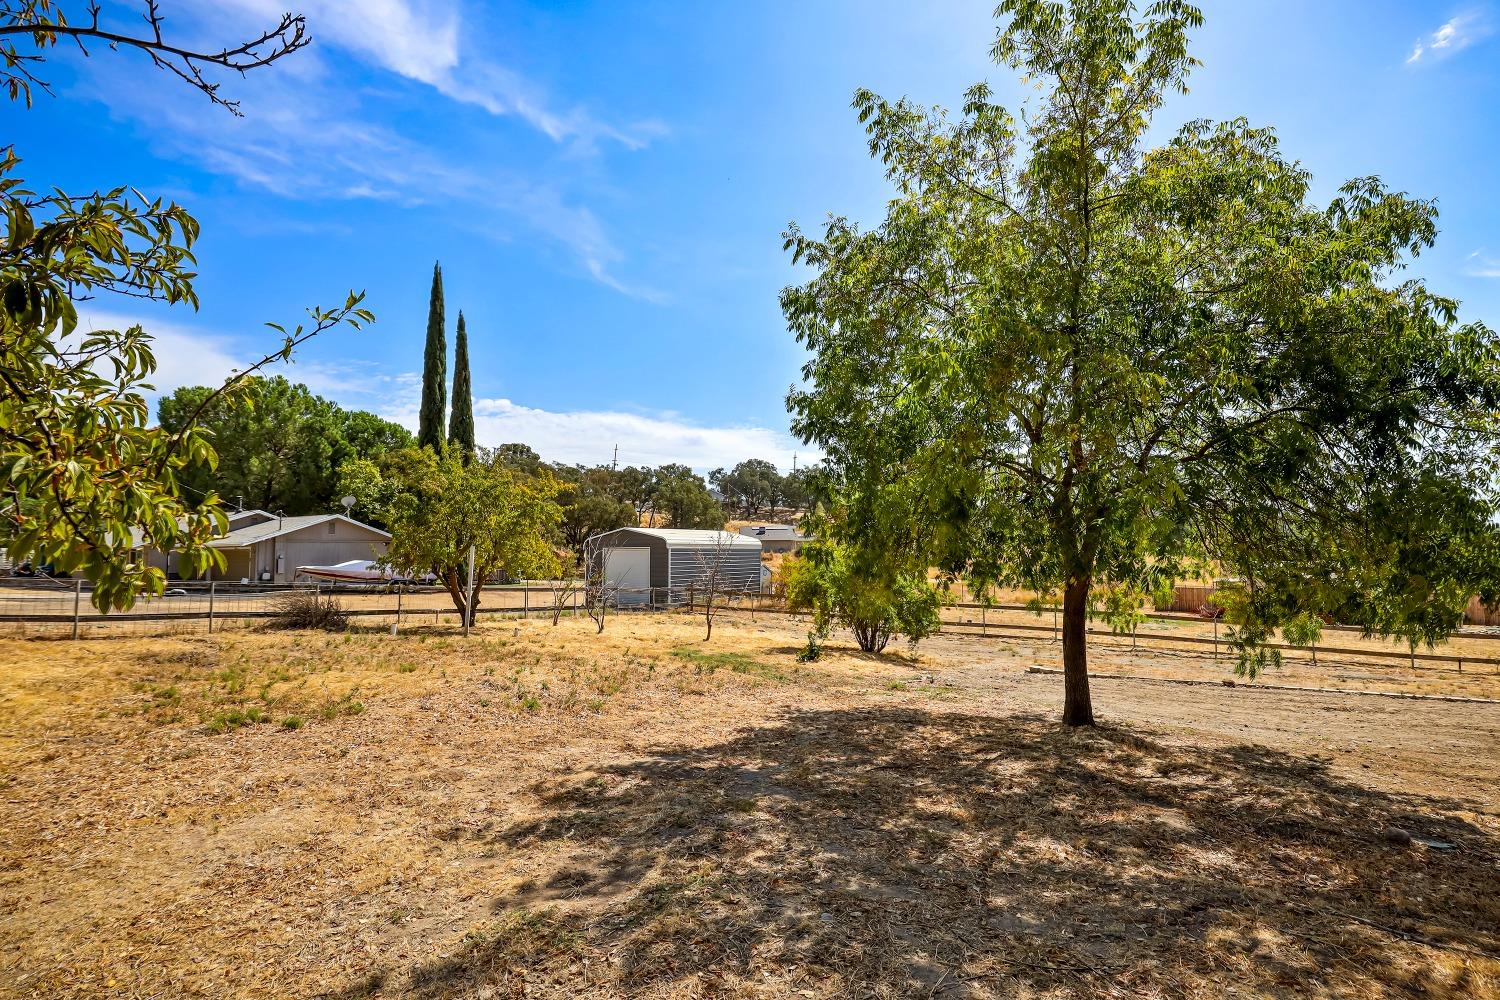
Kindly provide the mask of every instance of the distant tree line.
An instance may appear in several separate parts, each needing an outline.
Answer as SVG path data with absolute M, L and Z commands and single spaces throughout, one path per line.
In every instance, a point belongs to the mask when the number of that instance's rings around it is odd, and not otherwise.
M 219 453 L 218 465 L 185 469 L 179 480 L 191 497 L 216 494 L 230 504 L 296 515 L 336 511 L 343 496 L 356 496 L 356 517 L 389 528 L 384 515 L 395 501 L 396 484 L 416 479 L 424 464 L 421 453 L 444 451 L 418 447 L 414 435 L 398 424 L 361 410 L 348 410 L 280 376 L 249 379 L 237 392 L 214 399 L 197 420 Z M 667 464 L 656 468 L 571 465 L 545 462 L 531 447 L 520 443 L 469 450 L 456 441 L 446 448 L 486 466 L 499 466 L 525 479 L 554 479 L 560 518 L 550 534 L 557 546 L 576 552 L 590 535 L 628 525 L 720 529 L 732 515 L 749 516 L 777 511 L 787 516 L 807 505 L 808 469 L 782 477 L 767 460 L 751 460 L 709 476 L 725 497 L 720 503 L 704 479 L 684 464 Z M 159 424 L 170 433 L 177 430 L 214 390 L 207 386 L 182 387 L 158 402 Z
M 779 511 L 804 511 L 809 508 L 812 495 L 812 468 L 794 469 L 784 477 L 771 462 L 761 459 L 749 459 L 727 470 L 720 468 L 710 473 L 709 480 L 721 493 L 728 508 L 740 517 L 753 518 L 763 514 L 774 518 Z

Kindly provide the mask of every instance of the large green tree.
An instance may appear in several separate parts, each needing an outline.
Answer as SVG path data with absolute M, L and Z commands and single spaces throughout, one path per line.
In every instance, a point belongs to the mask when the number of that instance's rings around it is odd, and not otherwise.
M 413 438 L 403 427 L 362 411 L 349 411 L 280 376 L 248 378 L 231 393 L 218 395 L 205 407 L 204 403 L 216 390 L 201 386 L 180 388 L 159 401 L 158 410 L 160 426 L 175 433 L 181 430 L 195 413 L 198 425 L 208 434 L 218 456 L 217 467 L 199 466 L 179 477 L 181 484 L 197 497 L 214 492 L 227 501 L 236 501 L 248 507 L 294 515 L 325 512 L 335 508 L 339 499 L 338 474 L 340 466 L 351 459 L 379 457 L 384 452 L 410 446 Z
M 1456 303 L 1398 272 L 1436 237 L 1436 206 L 1363 178 L 1346 183 L 1329 204 L 1312 204 L 1307 173 L 1282 153 L 1273 131 L 1240 121 L 1190 123 L 1151 149 L 1145 131 L 1166 95 L 1183 87 L 1192 66 L 1187 37 L 1202 15 L 1183 0 L 1158 0 L 1139 17 L 1130 0 L 1005 0 L 994 58 L 1042 85 L 1019 121 L 980 85 L 969 90 L 960 117 L 860 91 L 854 105 L 896 190 L 883 223 L 867 232 L 838 217 L 815 239 L 792 228 L 786 245 L 817 274 L 781 297 L 788 323 L 812 353 L 806 389 L 790 394 L 795 429 L 858 487 L 850 524 L 860 531 L 894 518 L 929 526 L 931 559 L 977 580 L 1063 593 L 1064 722 L 1092 723 L 1085 630 L 1096 586 L 1144 591 L 1196 560 L 1245 581 L 1238 641 L 1253 652 L 1275 626 L 1322 612 L 1380 633 L 1433 642 L 1450 632 L 1470 594 L 1500 598 L 1492 466 L 1500 382 L 1495 335 L 1481 323 L 1459 323 Z
M 665 516 L 670 527 L 690 529 L 720 529 L 726 522 L 726 512 L 709 492 L 702 479 L 686 466 L 669 464 L 657 470 L 657 483 L 653 495 L 653 510 Z
M 619 495 L 617 481 L 619 473 L 607 466 L 591 468 L 554 466 L 555 475 L 565 484 L 558 498 L 563 511 L 559 532 L 563 542 L 576 553 L 580 553 L 586 539 L 601 532 L 637 524 L 638 519 L 634 505 Z
M 754 517 L 762 508 L 771 514 L 782 497 L 784 486 L 783 478 L 771 462 L 761 459 L 751 459 L 740 462 L 730 470 L 716 469 L 710 475 L 710 480 L 724 495 L 727 502 L 737 506 L 742 517 Z
M 417 439 L 419 446 L 429 447 L 436 453 L 442 453 L 447 437 L 445 429 L 447 390 L 447 368 L 445 310 L 441 267 L 439 262 L 434 265 L 429 301 L 429 308 L 425 343 L 422 388 Z
M 448 429 L 449 441 L 459 449 L 464 456 L 473 456 L 476 452 L 476 446 L 467 332 L 464 316 L 461 310 L 458 315 L 456 329 L 452 408 Z

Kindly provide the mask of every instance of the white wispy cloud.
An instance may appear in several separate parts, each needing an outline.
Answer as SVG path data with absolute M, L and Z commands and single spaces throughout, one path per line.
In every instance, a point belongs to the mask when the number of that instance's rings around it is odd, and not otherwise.
M 138 324 L 152 336 L 157 369 L 147 382 L 154 388 L 144 394 L 151 403 L 183 386 L 216 386 L 281 347 L 281 336 L 263 327 L 234 336 L 179 320 L 117 312 L 105 309 L 83 308 L 79 317 L 79 331 L 124 330 Z M 374 410 L 390 398 L 404 396 L 410 376 L 388 374 L 375 362 L 348 358 L 336 364 L 294 357 L 290 362 L 274 362 L 260 370 L 266 376 L 280 375 L 307 386 L 312 392 L 350 407 Z
M 803 465 L 816 460 L 819 455 L 784 432 L 760 426 L 705 426 L 671 412 L 646 413 L 604 410 L 550 410 L 524 405 L 505 398 L 474 399 L 476 439 L 482 445 L 491 447 L 512 442 L 526 443 L 546 460 L 585 465 L 609 464 L 618 444 L 620 465 L 658 466 L 669 463 L 681 463 L 704 472 L 719 467 L 728 467 L 750 458 L 768 459 L 785 471 L 791 468 L 794 454 Z M 402 377 L 402 391 L 376 413 L 416 430 L 420 397 L 420 377 L 412 373 Z
M 624 276 L 628 260 L 595 212 L 570 190 L 570 174 L 561 167 L 502 166 L 414 138 L 382 113 L 383 93 L 334 71 L 316 44 L 269 69 L 227 82 L 246 114 L 241 119 L 206 108 L 200 95 L 166 77 L 143 79 L 120 60 L 88 60 L 81 88 L 121 117 L 138 123 L 157 155 L 191 161 L 214 173 L 294 200 L 368 200 L 446 211 L 474 231 L 501 240 L 529 230 L 570 252 L 580 274 L 620 293 L 652 302 L 665 301 L 665 293 Z M 556 112 L 518 76 L 481 59 L 466 60 L 460 51 L 461 18 L 455 5 L 437 0 L 316 0 L 304 6 L 316 41 L 357 53 L 380 68 L 497 115 L 514 114 L 565 146 L 568 157 L 606 137 L 636 149 L 653 133 L 653 125 L 623 131 L 577 111 Z M 216 17 L 214 27 L 195 25 L 213 41 L 255 30 L 280 15 L 280 0 L 199 0 L 198 18 Z
M 629 149 L 641 149 L 668 130 L 660 121 L 652 120 L 621 125 L 607 122 L 577 106 L 559 108 L 547 94 L 520 74 L 486 57 L 483 52 L 464 49 L 464 15 L 454 0 L 308 0 L 302 6 L 314 38 L 358 54 L 382 68 L 431 87 L 452 100 L 476 106 L 494 115 L 518 117 L 557 142 L 569 141 L 587 150 L 600 140 L 612 140 Z M 228 5 L 271 21 L 283 11 L 281 0 L 227 0 Z M 221 10 L 226 0 L 213 5 Z
M 564 247 L 577 261 L 582 274 L 620 293 L 652 302 L 664 301 L 665 293 L 620 275 L 627 259 L 596 214 L 549 179 L 535 179 L 502 167 L 457 161 L 380 123 L 364 118 L 347 93 L 307 79 L 270 73 L 253 76 L 239 83 L 247 114 L 243 119 L 205 111 L 197 94 L 180 87 L 149 88 L 126 86 L 118 68 L 99 68 L 93 88 L 115 113 L 141 122 L 158 154 L 197 162 L 205 169 L 292 200 L 380 200 L 410 207 L 431 206 L 450 211 L 478 232 L 502 235 L 521 225 Z
M 202 331 L 180 323 L 92 308 L 86 304 L 80 311 L 78 330 L 85 333 L 108 330 L 123 331 L 138 324 L 152 335 L 158 368 L 149 381 L 156 387 L 156 393 L 147 395 L 151 399 L 185 385 L 219 385 L 246 362 L 230 337 Z
M 1476 250 L 1467 257 L 1463 273 L 1468 276 L 1472 277 L 1500 279 L 1500 256 L 1489 255 L 1485 250 Z
M 1469 10 L 1452 17 L 1429 35 L 1418 40 L 1406 61 L 1409 66 L 1425 60 L 1444 59 L 1469 47 L 1492 33 L 1493 27 L 1485 10 Z

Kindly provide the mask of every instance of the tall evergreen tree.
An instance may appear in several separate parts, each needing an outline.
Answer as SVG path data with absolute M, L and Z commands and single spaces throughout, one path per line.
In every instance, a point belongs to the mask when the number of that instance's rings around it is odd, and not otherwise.
M 461 310 L 458 314 L 455 347 L 455 362 L 452 395 L 452 409 L 449 424 L 449 441 L 458 447 L 464 456 L 472 456 L 476 450 L 470 371 L 465 321 Z
M 435 452 L 441 452 L 446 437 L 444 423 L 446 404 L 446 343 L 443 287 L 440 263 L 435 263 L 430 296 L 428 322 L 424 358 L 422 396 L 419 418 L 418 445 L 431 447 Z

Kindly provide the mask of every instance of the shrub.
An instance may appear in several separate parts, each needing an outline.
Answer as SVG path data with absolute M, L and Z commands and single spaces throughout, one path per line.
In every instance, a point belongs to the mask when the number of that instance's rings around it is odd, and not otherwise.
M 865 554 L 839 543 L 818 542 L 805 547 L 802 554 L 782 562 L 788 607 L 813 612 L 815 634 L 822 639 L 835 627 L 850 628 L 864 653 L 881 653 L 892 636 L 902 635 L 912 644 L 937 632 L 942 622 L 939 616 L 940 596 L 922 574 L 882 566 L 877 558 L 864 565 L 858 557 Z
M 274 614 L 268 626 L 275 629 L 343 631 L 349 627 L 349 616 L 336 596 L 322 596 L 315 592 L 303 591 L 294 591 L 276 598 L 273 606 Z

